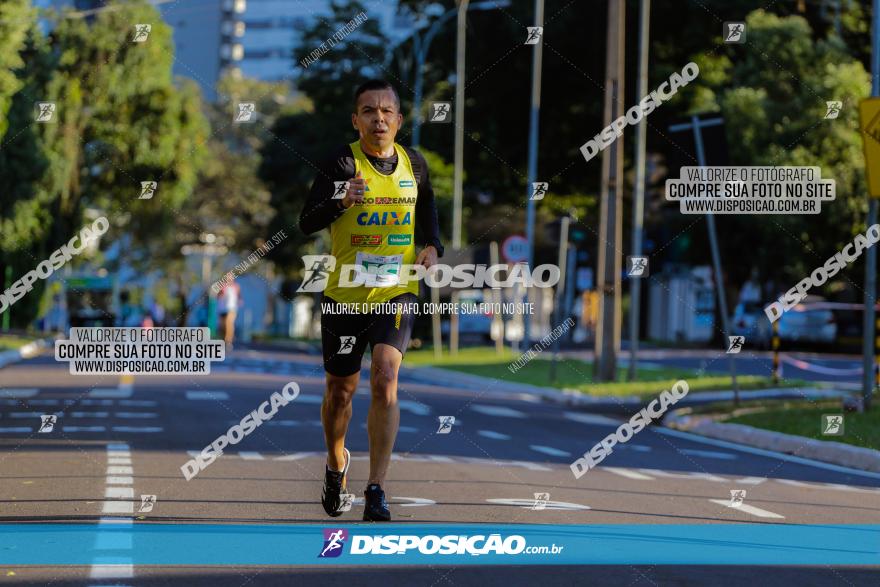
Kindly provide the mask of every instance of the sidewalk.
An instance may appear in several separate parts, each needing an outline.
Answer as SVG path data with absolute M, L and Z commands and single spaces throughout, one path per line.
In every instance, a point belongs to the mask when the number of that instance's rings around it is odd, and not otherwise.
M 663 420 L 663 426 L 714 439 L 746 445 L 761 449 L 784 453 L 834 464 L 880 473 L 880 451 L 827 440 L 821 440 L 767 430 L 741 424 L 716 422 L 709 416 L 690 416 L 688 408 L 673 410 Z
M 27 344 L 18 349 L 0 352 L 0 369 L 7 366 L 38 355 L 46 348 L 52 345 L 54 339 L 41 339 Z

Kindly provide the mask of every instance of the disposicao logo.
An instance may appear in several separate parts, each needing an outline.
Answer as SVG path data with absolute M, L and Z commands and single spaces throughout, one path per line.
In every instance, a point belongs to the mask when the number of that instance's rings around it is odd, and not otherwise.
M 345 541 L 348 537 L 348 532 L 344 529 L 323 529 L 324 539 L 324 544 L 318 558 L 329 558 L 338 557 L 342 554 Z

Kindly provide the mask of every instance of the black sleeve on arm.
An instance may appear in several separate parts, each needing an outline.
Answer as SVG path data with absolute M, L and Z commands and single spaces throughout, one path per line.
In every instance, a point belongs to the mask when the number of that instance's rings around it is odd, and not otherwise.
M 311 187 L 309 195 L 301 212 L 299 224 L 303 233 L 310 235 L 327 227 L 346 211 L 338 206 L 340 201 L 332 199 L 335 190 L 334 181 L 346 181 L 353 177 L 355 173 L 354 159 L 350 149 L 347 145 L 340 148 L 321 164 Z
M 439 222 L 434 193 L 430 180 L 430 176 L 427 164 L 423 156 L 415 150 L 407 148 L 407 152 L 412 163 L 418 184 L 418 193 L 416 202 L 415 221 L 419 239 L 417 244 L 432 245 L 437 249 L 438 257 L 442 257 L 444 250 L 440 237 Z

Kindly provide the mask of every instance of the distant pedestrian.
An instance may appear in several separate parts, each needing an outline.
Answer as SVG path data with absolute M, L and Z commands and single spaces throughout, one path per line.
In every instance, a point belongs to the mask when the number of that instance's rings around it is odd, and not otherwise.
M 220 330 L 228 350 L 232 350 L 234 338 L 235 319 L 236 319 L 238 308 L 242 303 L 240 293 L 240 287 L 235 281 L 234 275 L 230 272 L 226 276 L 224 280 L 224 285 L 221 289 L 218 295 L 218 311 L 220 318 Z

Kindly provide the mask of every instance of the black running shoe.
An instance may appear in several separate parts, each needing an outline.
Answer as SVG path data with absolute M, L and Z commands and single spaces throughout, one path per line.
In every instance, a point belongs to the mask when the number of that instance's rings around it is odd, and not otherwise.
M 364 521 L 391 521 L 391 515 L 386 501 L 384 492 L 379 484 L 369 484 L 365 491 L 365 506 L 363 518 Z
M 340 494 L 347 493 L 347 489 L 344 487 L 351 458 L 348 449 L 344 449 L 345 463 L 343 471 L 339 472 L 330 470 L 325 464 L 325 477 L 322 489 L 322 494 L 321 501 L 326 513 L 332 517 L 338 517 L 343 513 L 341 508 L 343 504 L 343 500 Z

